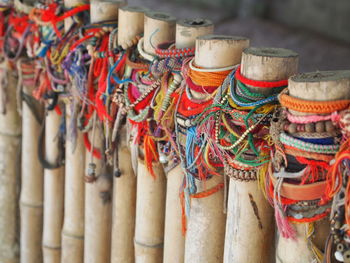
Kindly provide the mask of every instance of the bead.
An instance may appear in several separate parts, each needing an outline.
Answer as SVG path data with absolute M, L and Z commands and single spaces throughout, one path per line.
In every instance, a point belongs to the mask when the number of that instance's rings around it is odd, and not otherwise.
M 121 171 L 119 169 L 115 169 L 114 174 L 115 177 L 119 178 L 121 175 Z
M 317 122 L 315 125 L 315 128 L 316 132 L 320 133 L 325 131 L 325 123 L 323 121 L 319 121 L 321 122 Z
M 292 123 L 290 124 L 289 124 L 288 128 L 288 132 L 291 134 L 293 134 L 297 132 L 297 124 L 293 123 Z
M 326 121 L 325 124 L 325 128 L 326 132 L 331 132 L 335 130 L 335 128 L 332 122 L 333 121 Z
M 337 248 L 336 246 L 337 251 L 342 252 L 344 251 L 344 245 L 341 243 L 337 244 Z
M 305 130 L 305 126 L 303 125 L 297 125 L 297 131 L 300 132 L 304 132 Z
M 342 253 L 338 251 L 337 250 L 334 254 L 336 260 L 340 262 L 344 262 L 344 258 Z
M 90 177 L 94 177 L 96 174 L 96 164 L 94 163 L 90 163 L 88 164 L 87 175 Z
M 313 123 L 308 123 L 306 124 L 305 125 L 305 130 L 306 132 L 310 132 L 311 133 L 315 131 L 315 127 Z

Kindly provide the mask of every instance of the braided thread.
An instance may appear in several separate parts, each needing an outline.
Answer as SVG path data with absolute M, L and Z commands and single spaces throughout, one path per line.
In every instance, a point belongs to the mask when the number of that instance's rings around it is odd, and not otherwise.
M 310 113 L 326 114 L 330 114 L 336 111 L 342 110 L 350 105 L 350 100 L 346 100 L 324 101 L 312 101 L 295 98 L 285 93 L 283 93 L 279 95 L 279 100 L 282 106 L 299 112 Z

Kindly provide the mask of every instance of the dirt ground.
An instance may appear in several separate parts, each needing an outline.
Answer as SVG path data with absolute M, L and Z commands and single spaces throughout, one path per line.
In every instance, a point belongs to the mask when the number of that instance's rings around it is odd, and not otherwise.
M 215 25 L 215 33 L 219 34 L 238 35 L 251 38 L 251 46 L 259 47 L 279 47 L 291 49 L 299 53 L 300 57 L 299 72 L 305 72 L 323 70 L 342 70 L 346 69 L 350 70 L 350 44 L 342 43 L 324 37 L 316 33 L 300 29 L 293 29 L 269 20 L 264 20 L 255 18 L 251 19 L 232 19 L 222 18 L 220 9 L 200 9 L 185 5 L 163 0 L 129 0 L 129 5 L 139 6 L 143 6 L 153 10 L 168 12 L 178 18 L 206 18 L 212 20 Z

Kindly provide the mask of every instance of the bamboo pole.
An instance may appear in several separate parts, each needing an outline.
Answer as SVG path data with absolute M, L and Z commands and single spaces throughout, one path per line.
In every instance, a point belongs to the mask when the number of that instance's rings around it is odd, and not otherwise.
M 350 94 L 349 90 L 350 84 L 350 71 L 328 71 L 324 72 L 316 72 L 299 74 L 290 78 L 289 81 L 288 89 L 291 96 L 307 100 L 324 101 L 328 101 L 346 99 L 350 99 Z M 290 263 L 313 262 L 315 258 L 309 247 L 306 236 L 307 230 L 307 224 L 293 224 L 293 226 L 297 232 L 297 237 L 295 241 L 286 239 L 280 236 L 277 241 L 276 262 L 281 263 Z M 329 221 L 328 217 L 325 219 L 314 223 L 315 230 L 312 242 L 320 249 L 323 250 L 329 231 Z M 294 111 L 293 114 L 302 114 Z
M 223 261 L 225 226 L 226 215 L 223 211 L 224 203 L 224 191 L 223 189 L 205 198 L 191 199 L 191 205 L 190 216 L 188 222 L 188 227 L 185 245 L 185 262 L 189 263 L 206 262 L 211 263 Z M 243 49 L 249 45 L 249 40 L 243 37 L 239 37 L 216 35 L 210 35 L 197 38 L 196 44 L 195 63 L 197 66 L 205 68 L 221 68 L 237 64 L 240 62 Z M 224 177 L 214 176 L 204 182 L 196 179 L 196 184 L 198 193 L 224 182 Z
M 136 210 L 135 243 L 135 262 L 140 263 L 149 263 L 162 262 L 163 254 L 164 218 L 165 206 L 166 184 L 164 172 L 159 163 L 154 163 L 153 167 L 156 177 L 155 179 L 150 175 L 141 157 L 139 157 L 137 172 L 137 195 Z M 166 42 L 173 41 L 175 37 L 175 18 L 165 13 L 155 12 L 149 12 L 145 14 L 144 35 L 144 48 L 146 52 L 154 54 L 154 47 L 161 43 Z
M 18 114 L 16 105 L 16 81 L 14 72 L 10 67 L 10 65 L 6 60 L 0 64 L 0 77 L 1 103 L 0 108 L 3 110 L 0 115 L 0 183 L 0 262 L 7 263 L 19 263 L 19 246 L 18 239 L 19 223 L 18 202 L 20 167 L 19 168 L 21 145 L 21 120 Z
M 43 223 L 43 263 L 61 263 L 61 233 L 63 221 L 64 193 L 64 167 L 62 166 L 55 169 L 44 169 L 44 212 Z M 46 160 L 51 163 L 56 163 L 59 155 L 59 147 L 57 137 L 61 122 L 61 116 L 54 111 L 48 111 L 45 122 L 45 150 Z
M 111 248 L 111 203 L 108 197 L 104 200 L 103 194 L 109 194 L 111 190 L 110 174 L 104 169 L 102 161 L 95 158 L 91 161 L 96 165 L 96 174 L 97 178 L 96 182 L 90 183 L 86 183 L 85 190 L 86 193 L 85 198 L 85 235 L 84 258 L 84 263 L 101 263 L 110 262 Z M 104 138 L 102 128 L 97 121 L 95 128 L 95 135 L 89 134 L 90 140 L 93 144 L 95 149 L 99 149 L 103 153 Z M 88 167 L 88 163 L 90 163 L 90 153 L 86 151 L 86 167 Z
M 64 217 L 64 221 L 62 233 L 62 263 L 82 263 L 84 258 L 84 216 L 85 186 L 84 182 L 85 166 L 85 150 L 82 133 L 78 129 L 76 136 L 76 140 L 75 142 L 70 139 L 68 133 L 66 143 L 66 154 L 65 173 L 66 177 L 65 184 L 65 196 Z M 66 106 L 66 126 L 69 133 L 72 117 L 72 102 L 68 102 Z
M 163 261 L 169 263 L 184 262 L 185 238 L 184 233 L 182 233 L 182 212 L 179 192 L 182 184 L 184 176 L 182 170 L 181 165 L 178 165 L 167 173 L 167 179 L 166 208 L 165 219 L 164 242 L 164 254 Z M 195 46 L 195 41 L 198 36 L 200 36 L 213 33 L 214 27 L 213 23 L 209 20 L 197 19 L 185 19 L 177 22 L 176 27 L 176 39 L 175 43 L 177 48 L 190 48 Z
M 273 209 L 265 198 L 256 181 L 243 182 L 236 180 L 230 179 L 228 206 L 228 215 L 226 228 L 225 253 L 224 262 L 264 262 L 268 263 L 274 261 L 274 222 Z M 269 48 L 248 48 L 243 52 L 241 70 L 242 74 L 249 79 L 271 81 L 286 79 L 297 72 L 298 56 L 296 53 L 290 50 Z M 262 92 L 262 89 L 254 88 L 254 92 Z
M 132 168 L 130 152 L 127 144 L 126 125 L 125 125 L 120 129 L 118 153 L 120 177 L 114 176 L 113 199 L 112 230 L 112 240 L 111 263 L 134 263 L 134 237 L 135 225 L 136 203 L 136 177 Z M 140 7 L 131 7 L 127 6 L 119 9 L 118 24 L 118 45 L 123 46 L 133 39 L 134 37 L 143 33 L 144 25 L 144 13 L 147 9 Z
M 43 115 L 43 107 L 39 104 L 34 106 L 37 113 L 33 112 L 24 99 L 22 105 L 22 161 L 21 166 L 22 170 L 20 204 L 21 221 L 20 242 L 20 262 L 27 263 L 33 263 L 42 262 L 42 249 L 43 217 L 43 187 L 44 179 L 43 168 L 40 163 L 36 154 L 27 154 L 29 153 L 36 152 L 38 145 L 38 139 L 40 135 L 40 120 L 36 117 L 44 117 L 34 115 L 39 113 L 39 114 Z M 23 86 L 23 96 L 31 96 L 34 86 Z M 19 72 L 21 69 L 21 64 L 24 63 L 29 65 L 33 68 L 35 67 L 34 63 L 29 61 L 28 62 L 22 61 L 19 66 Z
M 127 3 L 125 1 L 105 0 L 102 1 L 98 0 L 92 0 L 91 2 L 90 15 L 90 21 L 91 23 L 95 23 L 103 21 L 116 21 L 118 18 L 118 12 L 119 8 L 125 5 Z
M 96 174 L 97 178 L 96 182 L 85 184 L 85 232 L 84 255 L 84 263 L 103 263 L 110 262 L 111 254 L 111 231 L 112 207 L 111 202 L 106 195 L 109 195 L 112 190 L 112 185 L 110 181 L 111 176 L 109 172 L 103 164 L 103 160 L 99 160 L 94 157 L 92 161 L 96 166 Z M 90 10 L 91 18 L 91 23 L 96 23 L 108 20 L 112 20 L 117 21 L 118 17 L 118 8 L 124 4 L 123 2 L 99 1 L 92 1 Z M 103 159 L 104 157 L 104 153 L 103 132 L 98 120 L 96 120 L 93 131 L 89 133 L 89 138 L 96 149 L 100 149 Z M 88 170 L 91 156 L 88 151 L 86 154 L 86 167 Z
M 76 124 L 72 124 L 72 121 L 76 121 L 79 105 L 75 105 L 73 98 L 68 98 L 66 102 L 66 131 L 65 172 L 64 216 L 64 220 L 62 232 L 62 254 L 61 263 L 83 263 L 84 255 L 84 216 L 85 186 L 84 182 L 85 166 L 85 150 L 82 132 L 75 127 Z M 80 0 L 65 0 L 64 3 L 67 8 L 72 8 L 85 3 L 87 2 Z M 73 21 L 72 19 L 65 19 L 65 30 L 68 31 Z M 73 129 L 76 129 L 76 138 L 72 138 Z

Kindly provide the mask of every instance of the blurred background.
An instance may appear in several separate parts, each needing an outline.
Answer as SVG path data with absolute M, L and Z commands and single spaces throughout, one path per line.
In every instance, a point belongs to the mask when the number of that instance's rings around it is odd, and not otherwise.
M 350 69 L 350 0 L 129 0 L 128 5 L 143 6 L 156 11 L 162 11 L 170 13 L 178 18 L 207 18 L 213 21 L 215 25 L 215 33 L 245 36 L 251 38 L 251 46 L 276 47 L 290 48 L 300 54 L 300 72 L 323 70 L 333 70 Z

